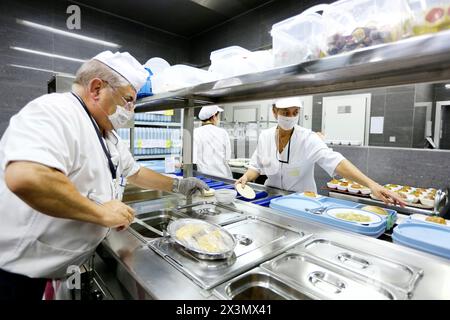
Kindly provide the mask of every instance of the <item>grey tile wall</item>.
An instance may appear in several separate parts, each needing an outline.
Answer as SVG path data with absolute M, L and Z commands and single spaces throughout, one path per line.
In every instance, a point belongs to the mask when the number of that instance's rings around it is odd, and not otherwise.
M 424 148 L 425 146 L 425 134 L 426 112 L 426 107 L 415 107 L 414 112 L 414 119 L 413 140 L 413 148 Z
M 80 63 L 22 52 L 11 49 L 11 46 L 20 47 L 82 59 L 87 59 L 106 49 L 128 51 L 143 64 L 151 57 L 158 56 L 163 57 L 172 64 L 183 63 L 187 62 L 189 58 L 189 41 L 184 38 L 173 36 L 106 14 L 81 6 L 81 30 L 73 30 L 72 32 L 120 44 L 120 49 L 107 47 L 98 44 L 77 40 L 18 24 L 15 19 L 22 19 L 60 29 L 66 30 L 66 7 L 72 3 L 67 1 L 51 0 L 38 1 L 26 0 L 17 1 L 3 0 L 0 4 L 0 90 L 2 98 L 0 102 L 0 137 L 8 125 L 10 117 L 16 113 L 27 103 L 33 99 L 47 92 L 47 83 L 53 74 L 47 72 L 18 68 L 10 65 L 20 65 L 74 74 L 79 67 Z

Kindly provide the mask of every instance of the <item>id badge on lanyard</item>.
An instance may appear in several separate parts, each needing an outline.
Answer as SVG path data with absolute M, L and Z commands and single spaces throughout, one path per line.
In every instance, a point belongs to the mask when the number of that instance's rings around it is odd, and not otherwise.
M 113 199 L 119 200 L 122 201 L 123 196 L 127 180 L 125 176 L 124 178 L 121 174 L 120 177 L 117 178 L 112 181 L 113 193 Z

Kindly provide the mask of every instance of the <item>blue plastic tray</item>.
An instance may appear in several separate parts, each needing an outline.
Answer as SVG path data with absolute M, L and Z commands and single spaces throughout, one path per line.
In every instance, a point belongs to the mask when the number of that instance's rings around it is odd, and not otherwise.
M 218 186 L 223 186 L 226 184 L 223 182 L 214 181 L 212 182 L 206 182 L 209 187 L 211 188 L 220 187 Z
M 254 201 L 251 202 L 253 203 L 261 206 L 268 207 L 269 207 L 270 203 L 271 200 L 277 198 L 281 197 L 281 195 L 276 195 L 278 196 L 274 196 L 258 200 Z
M 225 189 L 233 189 L 235 188 L 234 185 L 225 185 L 227 184 L 223 185 L 214 187 L 212 188 L 216 190 Z
M 264 191 L 258 191 L 260 192 L 256 192 L 256 194 L 255 198 L 251 199 L 248 199 L 241 196 L 237 196 L 237 199 L 248 202 L 251 202 L 259 199 L 264 198 L 268 196 L 268 193 Z
M 293 194 L 271 200 L 270 205 L 271 208 L 290 214 L 303 217 L 315 221 L 343 229 L 347 231 L 354 232 L 373 237 L 377 237 L 384 233 L 386 226 L 386 219 L 382 218 L 380 222 L 364 225 L 337 219 L 334 218 L 325 214 L 314 214 L 306 211 L 306 209 L 314 209 L 322 207 L 332 208 L 333 207 L 342 207 L 355 208 L 359 206 L 359 204 L 349 201 L 324 197 L 316 199 L 309 198 L 298 194 Z
M 423 222 L 416 222 L 408 220 L 394 228 L 392 236 L 394 243 L 400 244 L 406 246 L 419 250 L 431 253 L 445 258 L 450 259 L 450 228 Z

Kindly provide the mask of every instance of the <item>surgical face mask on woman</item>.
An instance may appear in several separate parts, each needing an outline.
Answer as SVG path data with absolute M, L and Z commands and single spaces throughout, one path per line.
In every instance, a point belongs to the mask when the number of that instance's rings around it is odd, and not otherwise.
M 293 129 L 296 124 L 297 124 L 299 119 L 299 115 L 293 117 L 289 117 L 278 115 L 277 120 L 279 127 L 284 130 L 289 130 Z

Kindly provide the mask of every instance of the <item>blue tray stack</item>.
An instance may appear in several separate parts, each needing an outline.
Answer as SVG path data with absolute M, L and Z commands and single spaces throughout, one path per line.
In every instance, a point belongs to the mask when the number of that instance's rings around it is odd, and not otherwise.
M 384 209 L 388 212 L 388 216 L 379 216 L 382 218 L 380 222 L 365 224 L 342 220 L 326 214 L 326 210 L 323 214 L 315 214 L 307 211 L 307 209 L 332 208 L 351 208 L 360 209 L 366 205 L 349 201 L 322 196 L 318 198 L 312 198 L 304 196 L 300 194 L 292 194 L 290 195 L 281 197 L 271 200 L 270 207 L 277 210 L 293 215 L 302 217 L 342 229 L 348 231 L 357 233 L 373 237 L 378 237 L 384 233 L 386 229 L 391 229 L 396 220 L 397 214 L 394 210 Z
M 394 228 L 392 236 L 394 243 L 395 243 L 437 255 L 450 260 L 450 227 L 432 223 L 417 220 L 407 219 L 405 222 Z

